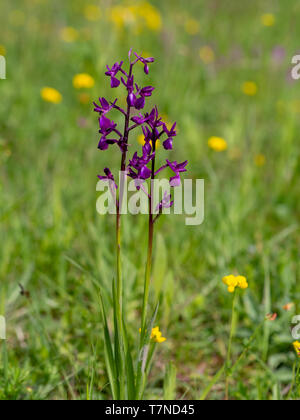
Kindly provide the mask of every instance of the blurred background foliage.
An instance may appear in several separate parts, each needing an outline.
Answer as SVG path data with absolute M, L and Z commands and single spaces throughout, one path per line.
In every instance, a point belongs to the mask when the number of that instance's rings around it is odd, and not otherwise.
M 114 274 L 114 218 L 98 216 L 95 209 L 97 175 L 110 161 L 117 170 L 120 154 L 113 148 L 106 152 L 97 151 L 98 122 L 91 103 L 101 95 L 113 99 L 121 93 L 110 90 L 104 67 L 126 58 L 129 49 L 157 58 L 146 81 L 140 69 L 140 82 L 157 87 L 151 101 L 170 122 L 177 121 L 179 130 L 173 160 L 189 159 L 189 177 L 206 179 L 206 217 L 203 226 L 186 227 L 181 216 L 164 217 L 160 222 L 156 244 L 155 293 L 161 300 L 159 319 L 167 342 L 160 347 L 147 398 L 163 398 L 163 364 L 172 359 L 177 366 L 177 398 L 198 398 L 212 376 L 222 364 L 225 356 L 231 300 L 220 280 L 226 273 L 237 272 L 247 276 L 250 287 L 240 302 L 240 327 L 235 345 L 236 356 L 265 314 L 272 311 L 279 314 L 278 320 L 264 328 L 232 380 L 232 393 L 235 399 L 280 399 L 287 395 L 292 378 L 292 366 L 295 360 L 290 332 L 292 315 L 299 312 L 299 175 L 300 83 L 290 79 L 291 59 L 299 50 L 300 26 L 300 3 L 295 0 L 285 2 L 278 0 L 239 2 L 232 0 L 97 1 L 91 0 L 9 0 L 1 3 L 0 26 L 0 52 L 7 60 L 7 80 L 1 80 L 0 125 L 0 314 L 7 316 L 8 340 L 1 343 L 0 399 L 77 399 L 86 398 L 88 385 L 90 398 L 109 398 L 109 391 L 104 367 L 98 289 L 102 287 L 109 303 L 111 280 Z M 137 340 L 145 258 L 146 218 L 129 216 L 124 218 L 123 249 L 127 302 L 126 313 L 131 325 L 133 340 Z M 95 80 L 94 86 L 88 89 L 75 89 L 72 80 L 77 73 L 87 73 Z M 56 104 L 44 101 L 40 93 L 45 86 L 55 89 L 62 95 Z M 223 384 L 213 387 L 210 398 L 222 398 Z M 208 144 L 210 137 L 216 137 L 221 150 Z M 20 294 L 20 284 L 29 291 L 30 297 Z M 282 308 L 289 302 L 295 303 L 289 312 Z

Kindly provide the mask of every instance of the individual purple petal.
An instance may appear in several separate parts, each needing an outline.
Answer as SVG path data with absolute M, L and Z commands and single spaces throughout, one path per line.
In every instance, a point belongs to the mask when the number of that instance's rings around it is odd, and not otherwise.
M 98 145 L 98 149 L 103 150 L 101 151 L 107 150 L 109 145 L 108 144 L 106 141 L 106 140 L 107 139 L 101 138 Z
M 146 179 L 150 178 L 150 177 L 152 173 L 150 169 L 146 166 L 143 166 L 140 172 L 140 176 L 141 178 L 146 180 Z
M 166 192 L 165 191 L 162 201 L 158 204 L 156 208 L 156 212 L 161 211 L 162 211 L 163 208 L 171 208 L 173 206 L 174 202 L 175 201 L 171 201 L 172 196 Z
M 128 105 L 132 107 L 134 107 L 136 105 L 137 99 L 135 94 L 134 93 L 130 93 L 128 96 L 127 101 Z
M 137 99 L 135 104 L 135 108 L 138 110 L 140 110 L 144 108 L 145 106 L 145 98 L 143 97 L 141 97 Z
M 153 92 L 155 89 L 155 88 L 151 86 L 149 86 L 142 88 L 140 91 L 140 95 L 143 97 L 151 97 Z
M 116 78 L 112 76 L 111 79 L 111 86 L 112 88 L 116 88 L 119 87 L 120 83 L 120 81 Z
M 180 176 L 178 173 L 176 176 L 170 178 L 170 186 L 172 187 L 176 187 L 181 185 L 181 181 Z
M 152 150 L 152 146 L 151 146 L 150 142 L 146 142 L 144 146 L 143 147 L 143 152 L 148 155 L 150 154 Z
M 101 130 L 106 131 L 113 129 L 116 125 L 115 123 L 108 118 L 103 115 L 102 115 L 99 120 L 99 122 Z
M 140 125 L 144 124 L 147 120 L 148 119 L 141 114 L 138 115 L 133 117 L 132 120 L 135 123 L 139 125 Z
M 172 150 L 173 148 L 173 142 L 172 138 L 169 138 L 163 142 L 163 146 L 165 149 L 166 150 Z

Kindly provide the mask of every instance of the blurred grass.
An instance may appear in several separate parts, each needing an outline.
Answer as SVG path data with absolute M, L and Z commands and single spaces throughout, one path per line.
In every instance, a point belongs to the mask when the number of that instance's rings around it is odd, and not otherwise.
M 177 398 L 198 398 L 225 358 L 231 300 L 220 281 L 223 275 L 235 270 L 246 275 L 250 285 L 240 308 L 240 327 L 234 351 L 237 355 L 268 308 L 281 316 L 257 340 L 233 380 L 232 395 L 237 399 L 261 399 L 284 398 L 292 378 L 292 368 L 295 357 L 291 346 L 290 319 L 299 309 L 299 176 L 300 172 L 299 149 L 300 84 L 289 80 L 290 60 L 299 48 L 300 4 L 295 0 L 288 3 L 277 1 L 238 3 L 232 0 L 150 1 L 163 21 L 160 30 L 149 29 L 144 18 L 125 15 L 125 26 L 117 27 L 109 19 L 110 11 L 119 4 L 128 9 L 131 3 L 123 1 L 104 1 L 12 0 L 1 5 L 1 44 L 6 49 L 7 79 L 1 80 L 0 127 L 0 233 L 0 294 L 8 324 L 8 338 L 0 364 L 6 375 L 0 377 L 0 399 L 86 398 L 87 384 L 92 384 L 88 398 L 107 398 L 109 393 L 103 359 L 102 327 L 97 292 L 99 284 L 105 289 L 107 300 L 114 269 L 113 218 L 98 216 L 95 211 L 97 175 L 109 160 L 117 167 L 119 159 L 118 153 L 97 151 L 97 120 L 90 103 L 100 95 L 113 98 L 104 75 L 105 65 L 126 58 L 129 48 L 156 56 L 148 82 L 157 86 L 153 100 L 170 120 L 178 120 L 179 131 L 174 159 L 190 159 L 190 176 L 206 180 L 206 218 L 203 226 L 188 228 L 178 215 L 160 221 L 158 244 L 168 261 L 157 261 L 157 271 L 165 269 L 160 319 L 168 341 L 161 347 L 147 397 L 163 398 L 163 363 L 172 359 L 177 367 Z M 128 216 L 124 221 L 124 257 L 128 316 L 134 336 L 137 340 L 145 254 L 146 219 Z M 96 82 L 87 104 L 82 104 L 72 85 L 73 76 L 81 72 L 91 73 Z M 55 87 L 64 97 L 58 106 L 43 102 L 39 92 L 45 86 Z M 228 141 L 228 151 L 218 154 L 207 147 L 207 139 L 212 136 L 222 136 Z M 243 94 L 241 87 L 246 80 L 255 82 L 259 90 L 253 98 Z M 91 21 L 86 18 L 90 4 L 100 6 L 100 20 Z M 62 30 L 67 27 L 75 28 L 76 40 L 67 43 L 62 38 Z M 269 28 L 262 24 L 262 14 L 273 13 L 276 23 Z M 216 384 L 209 398 L 222 398 L 222 384 Z M 30 300 L 19 294 L 19 282 L 31 293 Z M 295 308 L 287 314 L 281 307 L 288 302 L 295 302 Z M 265 166 L 254 165 L 259 154 L 265 155 Z M 299 390 L 292 396 L 299 399 Z M 279 46 L 283 54 L 276 55 Z

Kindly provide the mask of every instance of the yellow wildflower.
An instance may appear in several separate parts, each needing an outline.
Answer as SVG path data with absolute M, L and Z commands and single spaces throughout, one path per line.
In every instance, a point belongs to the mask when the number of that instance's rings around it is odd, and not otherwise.
M 266 13 L 268 14 L 263 14 L 261 17 L 261 21 L 264 26 L 269 27 L 274 26 L 276 20 L 274 15 L 270 13 Z
M 127 26 L 132 25 L 136 23 L 136 17 L 135 12 L 132 8 L 128 8 L 123 6 L 115 6 L 111 8 L 110 15 L 110 19 L 115 25 L 117 29 L 121 29 L 125 26 Z
M 234 293 L 234 292 L 237 286 L 238 287 L 244 290 L 248 288 L 249 286 L 246 277 L 242 276 L 239 276 L 230 275 L 223 277 L 223 279 L 222 280 L 225 285 L 228 286 L 228 292 L 230 293 Z
M 240 287 L 242 289 L 247 289 L 248 287 L 248 283 L 246 277 L 242 276 L 237 276 L 236 278 L 238 287 Z
M 265 155 L 261 154 L 257 154 L 259 155 L 256 155 L 254 161 L 256 166 L 259 167 L 263 167 L 266 163 L 266 159 Z
M 94 79 L 89 74 L 85 73 L 81 73 L 74 76 L 73 80 L 73 84 L 74 88 L 79 89 L 85 88 L 88 89 L 93 87 L 95 83 Z
M 60 33 L 61 38 L 64 42 L 71 43 L 77 40 L 79 36 L 78 32 L 75 28 L 71 27 L 66 27 L 62 29 Z
M 62 99 L 62 96 L 59 91 L 53 88 L 49 87 L 43 87 L 45 88 L 41 89 L 41 96 L 44 101 L 49 102 L 54 104 L 58 104 L 61 103 Z
M 151 4 L 146 2 L 142 2 L 141 4 L 134 4 L 130 6 L 115 6 L 111 8 L 110 15 L 110 19 L 115 25 L 117 29 L 122 29 L 126 26 L 130 28 L 133 28 L 136 32 L 140 32 L 145 26 L 149 29 L 153 31 L 160 31 L 162 26 L 162 20 L 160 12 Z
M 84 10 L 84 15 L 87 20 L 92 21 L 98 21 L 101 17 L 101 12 L 100 8 L 96 5 L 87 5 Z
M 300 356 L 300 343 L 299 341 L 295 341 L 293 344 L 295 350 L 298 356 L 299 358 Z
M 257 94 L 258 88 L 256 83 L 252 81 L 248 81 L 243 83 L 241 88 L 244 94 L 248 96 L 254 96 Z
M 192 18 L 190 18 L 186 20 L 185 25 L 185 31 L 190 35 L 194 35 L 198 34 L 200 29 L 200 25 L 198 21 Z
M 162 332 L 160 331 L 158 326 L 153 328 L 152 329 L 150 339 L 157 343 L 162 343 L 166 341 L 166 338 L 164 337 L 162 337 Z M 139 328 L 139 333 L 141 333 L 141 328 Z
M 2 45 L 0 45 L 0 55 L 5 56 L 6 54 L 6 48 Z
M 204 46 L 200 49 L 199 54 L 201 59 L 205 64 L 209 64 L 213 62 L 215 59 L 215 54 L 213 50 L 210 46 Z
M 212 149 L 217 152 L 221 152 L 227 150 L 228 146 L 226 140 L 220 137 L 212 136 L 208 141 L 208 146 Z
M 158 326 L 152 329 L 151 336 L 150 338 L 156 342 L 157 343 L 162 343 L 166 341 L 166 338 L 164 337 L 162 337 L 162 332 L 160 331 Z
M 162 26 L 162 20 L 160 12 L 154 6 L 149 3 L 146 2 L 141 4 L 141 5 L 137 7 L 137 14 L 144 18 L 147 26 L 150 30 L 155 31 L 160 31 Z

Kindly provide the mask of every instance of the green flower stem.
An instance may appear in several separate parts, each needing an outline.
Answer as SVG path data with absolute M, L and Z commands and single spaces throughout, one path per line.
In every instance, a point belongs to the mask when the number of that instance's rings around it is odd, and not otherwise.
M 226 364 L 226 374 L 225 395 L 225 399 L 228 400 L 229 398 L 229 382 L 231 363 L 231 359 L 232 347 L 235 330 L 235 322 L 236 316 L 235 318 L 236 312 L 236 305 L 238 296 L 238 292 L 235 290 L 232 304 L 232 308 L 231 323 L 229 340 L 227 353 Z
M 147 314 L 147 310 L 149 297 L 149 293 L 151 277 L 152 264 L 153 250 L 154 224 L 155 220 L 153 217 L 152 210 L 153 202 L 152 204 L 153 194 L 153 182 L 152 182 L 155 178 L 155 154 L 152 163 L 152 170 L 150 190 L 149 205 L 149 219 L 148 248 L 146 268 L 145 275 L 144 290 L 142 310 L 142 319 L 141 328 L 142 332 L 141 336 L 143 336 L 145 332 Z M 156 144 L 157 143 L 153 142 L 153 154 L 156 150 Z

